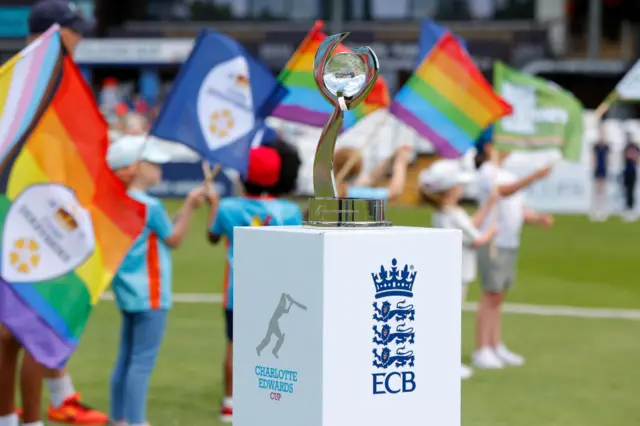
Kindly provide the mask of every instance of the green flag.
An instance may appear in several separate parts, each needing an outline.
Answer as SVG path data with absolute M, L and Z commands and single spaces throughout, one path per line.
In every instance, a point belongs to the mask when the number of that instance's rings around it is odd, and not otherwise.
M 495 123 L 493 135 L 495 147 L 501 150 L 530 150 L 556 148 L 560 150 L 566 160 L 576 162 L 580 160 L 583 131 L 583 107 L 580 101 L 572 94 L 551 81 L 524 74 L 497 61 L 494 68 L 494 84 L 496 92 L 513 106 L 513 113 Z

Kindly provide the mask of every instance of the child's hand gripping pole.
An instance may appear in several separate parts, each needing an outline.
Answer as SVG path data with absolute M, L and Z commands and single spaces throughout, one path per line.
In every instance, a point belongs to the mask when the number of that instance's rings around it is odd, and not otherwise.
M 209 163 L 203 160 L 202 164 L 202 168 L 204 175 L 204 183 L 205 189 L 207 193 L 211 194 L 215 192 L 215 188 L 213 182 L 220 170 L 220 166 L 221 165 L 217 164 L 212 167 L 210 167 Z

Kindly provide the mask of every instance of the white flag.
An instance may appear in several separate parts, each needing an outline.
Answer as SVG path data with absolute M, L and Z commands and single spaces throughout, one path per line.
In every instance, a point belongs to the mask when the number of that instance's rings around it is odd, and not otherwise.
M 638 61 L 617 85 L 615 90 L 618 99 L 625 101 L 633 101 L 640 100 L 640 61 Z

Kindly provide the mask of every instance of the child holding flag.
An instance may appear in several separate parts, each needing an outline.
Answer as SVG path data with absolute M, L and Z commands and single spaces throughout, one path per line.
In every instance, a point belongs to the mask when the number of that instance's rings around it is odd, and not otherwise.
M 172 305 L 172 262 L 170 249 L 179 247 L 187 233 L 193 211 L 204 202 L 204 188 L 197 188 L 189 194 L 182 208 L 172 223 L 161 201 L 144 192 L 161 180 L 160 164 L 167 162 L 171 158 L 142 137 L 130 136 L 119 139 L 110 146 L 106 157 L 109 165 L 116 175 L 128 188 L 128 192 L 131 197 L 145 204 L 147 208 L 147 222 L 143 233 L 138 237 L 121 264 L 112 284 L 117 304 L 122 314 L 120 349 L 111 380 L 111 402 L 110 417 L 113 425 L 147 426 L 146 408 L 149 380 L 154 367 L 164 334 L 168 311 Z
M 460 204 L 464 191 L 464 187 L 472 183 L 475 179 L 474 173 L 463 169 L 461 162 L 456 160 L 440 160 L 421 172 L 419 178 L 420 189 L 436 209 L 432 217 L 434 227 L 441 228 L 458 229 L 462 231 L 463 237 L 462 268 L 462 301 L 464 302 L 469 284 L 476 280 L 476 249 L 487 244 L 496 235 L 496 227 L 492 226 L 483 232 L 478 229 L 485 220 L 499 198 L 495 193 L 484 202 L 473 216 L 469 216 Z M 461 368 L 461 378 L 466 379 L 472 376 L 472 370 L 462 363 Z
M 87 424 L 104 424 L 108 419 L 106 415 L 82 403 L 80 394 L 75 391 L 71 378 L 66 368 L 58 370 L 47 369 L 43 371 L 30 355 L 26 354 L 22 367 L 21 377 L 28 377 L 43 374 L 46 387 L 49 391 L 50 403 L 47 413 L 49 420 L 61 423 L 82 425 Z M 77 46 L 90 26 L 79 11 L 73 2 L 65 0 L 49 0 L 36 2 L 31 8 L 28 19 L 29 34 L 27 40 L 28 44 L 33 42 L 55 24 L 60 26 L 60 35 L 63 44 L 69 54 L 73 55 Z M 7 344 L 7 353 L 12 354 L 20 349 L 7 330 L 0 329 L 0 336 Z M 0 416 L 0 426 L 6 420 L 8 425 L 17 424 L 19 416 L 28 422 L 33 416 L 28 413 L 25 417 L 20 409 L 5 419 Z M 27 389 L 28 395 L 40 398 L 41 385 Z M 23 405 L 31 405 L 30 398 L 23 397 Z M 33 407 L 34 411 L 39 415 L 40 407 Z M 30 382 L 35 385 L 35 376 Z M 9 370 L 16 367 L 8 366 Z M 11 359 L 11 355 L 5 358 Z
M 222 402 L 221 413 L 221 422 L 231 422 L 233 410 L 232 403 L 233 308 L 233 228 L 237 226 L 290 226 L 301 225 L 303 216 L 300 208 L 295 202 L 275 198 L 292 192 L 295 188 L 299 168 L 301 163 L 297 151 L 293 147 L 282 141 L 276 141 L 273 147 L 263 146 L 251 149 L 246 180 L 244 181 L 245 193 L 244 197 L 231 197 L 221 200 L 214 194 L 210 194 L 210 211 L 208 236 L 211 244 L 218 244 L 224 236 L 227 241 L 227 262 L 224 282 L 225 292 L 224 307 L 225 305 L 226 333 L 228 342 L 224 365 L 224 373 L 225 395 Z
M 482 294 L 477 315 L 477 349 L 472 357 L 473 364 L 478 368 L 489 369 L 498 369 L 508 365 L 519 366 L 524 364 L 524 358 L 508 349 L 501 339 L 501 306 L 515 279 L 517 258 L 523 223 L 536 224 L 546 229 L 554 223 L 551 215 L 538 213 L 526 207 L 522 190 L 550 173 L 552 167 L 546 167 L 520 180 L 512 173 L 501 167 L 501 163 L 506 157 L 507 152 L 500 152 L 497 162 L 487 160 L 492 157 L 492 132 L 489 128 L 477 144 L 478 154 L 476 161 L 479 168 L 478 179 L 478 203 L 486 203 L 492 193 L 497 192 L 501 198 L 481 228 L 485 232 L 496 220 L 497 226 L 497 235 L 493 242 L 493 248 L 488 245 L 479 248 L 479 266 L 481 277 Z
M 2 388 L 0 395 L 0 426 L 16 426 L 20 425 L 18 414 L 14 412 L 15 387 L 17 365 L 22 347 L 21 343 L 12 335 L 10 331 L 3 327 L 0 331 L 0 384 Z M 22 368 L 20 378 L 21 397 L 24 410 L 22 414 L 24 426 L 45 426 L 41 419 L 40 408 L 42 389 L 42 383 L 45 369 L 34 359 L 32 355 L 25 351 L 22 361 Z

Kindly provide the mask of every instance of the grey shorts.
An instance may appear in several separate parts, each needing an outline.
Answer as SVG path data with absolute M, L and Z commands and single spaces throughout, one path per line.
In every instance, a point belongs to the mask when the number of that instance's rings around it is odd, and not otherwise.
M 512 287 L 514 283 L 516 274 L 518 249 L 493 248 L 494 257 L 491 256 L 492 250 L 489 243 L 479 249 L 478 263 L 481 277 L 481 286 L 484 291 L 495 293 L 501 293 L 506 291 Z

